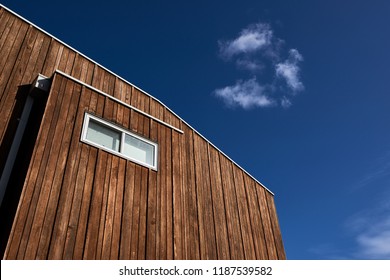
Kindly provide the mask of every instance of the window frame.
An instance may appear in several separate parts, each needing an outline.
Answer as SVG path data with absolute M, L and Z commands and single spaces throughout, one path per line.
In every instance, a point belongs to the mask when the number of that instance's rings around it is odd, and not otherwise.
M 85 111 L 82 130 L 81 135 L 80 141 L 110 153 L 121 157 L 131 161 L 157 171 L 158 167 L 158 144 L 152 141 L 119 126 L 101 118 L 93 115 Z M 116 151 L 92 141 L 87 138 L 87 133 L 90 121 L 91 120 L 108 128 L 120 133 L 119 146 L 119 152 Z M 131 136 L 150 145 L 154 147 L 153 161 L 152 165 L 142 161 L 136 159 L 123 153 L 126 134 Z

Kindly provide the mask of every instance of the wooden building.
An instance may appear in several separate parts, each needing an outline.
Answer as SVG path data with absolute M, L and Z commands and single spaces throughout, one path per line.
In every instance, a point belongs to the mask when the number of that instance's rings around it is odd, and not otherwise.
M 0 96 L 1 252 L 4 259 L 286 259 L 272 193 L 158 100 L 4 7 L 0 5 Z

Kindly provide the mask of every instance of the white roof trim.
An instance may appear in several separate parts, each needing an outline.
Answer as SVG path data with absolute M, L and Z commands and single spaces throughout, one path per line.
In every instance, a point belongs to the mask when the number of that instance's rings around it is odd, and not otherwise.
M 182 130 L 163 121 L 139 109 L 118 99 L 113 96 L 106 93 L 82 81 L 57 69 L 57 70 L 54 72 L 61 75 L 94 91 L 114 101 L 115 102 L 120 104 L 137 112 L 147 117 L 176 131 L 182 134 L 184 134 Z

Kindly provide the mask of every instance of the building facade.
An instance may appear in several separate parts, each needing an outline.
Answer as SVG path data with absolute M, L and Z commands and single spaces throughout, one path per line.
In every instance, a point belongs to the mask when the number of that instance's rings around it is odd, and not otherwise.
M 158 100 L 4 7 L 0 6 L 0 136 L 1 252 L 4 259 L 246 259 L 286 259 L 274 201 L 273 194 L 162 103 Z

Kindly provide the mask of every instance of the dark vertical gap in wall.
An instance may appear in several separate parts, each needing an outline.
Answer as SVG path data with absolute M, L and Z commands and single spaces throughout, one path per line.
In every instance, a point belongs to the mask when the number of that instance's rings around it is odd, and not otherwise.
M 15 216 L 20 197 L 31 159 L 46 104 L 47 98 L 45 94 L 43 94 L 37 90 L 39 94 L 34 94 L 34 103 L 30 115 L 16 158 L 7 187 L 0 210 L 0 222 L 1 226 L 0 231 L 0 255 L 3 257 Z M 3 169 L 6 160 L 21 116 L 26 99 L 30 91 L 31 85 L 24 85 L 19 87 L 16 98 L 16 104 L 9 123 L 4 140 L 0 148 L 1 162 L 1 169 Z
M 6 130 L 4 136 L 3 140 L 0 146 L 0 174 L 2 174 L 8 155 L 10 149 L 19 123 L 19 120 L 22 114 L 23 109 L 27 98 L 30 87 L 30 85 L 24 85 L 19 87 L 15 98 L 16 102 L 12 113 Z

